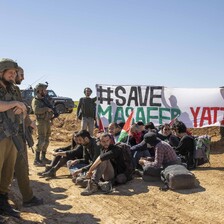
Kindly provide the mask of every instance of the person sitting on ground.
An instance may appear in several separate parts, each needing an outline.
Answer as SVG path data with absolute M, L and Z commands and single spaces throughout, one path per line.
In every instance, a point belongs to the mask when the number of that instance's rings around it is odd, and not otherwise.
M 141 130 L 137 124 L 133 124 L 132 126 L 131 124 L 130 133 L 127 138 L 127 141 L 130 146 L 133 146 L 140 143 L 143 139 L 143 134 Z
M 136 124 L 138 125 L 139 129 L 142 133 L 142 137 L 143 136 L 148 132 L 145 128 L 145 126 L 143 122 L 142 121 L 138 121 Z
M 164 141 L 168 142 L 172 147 L 177 147 L 179 143 L 179 138 L 175 135 L 172 134 L 171 128 L 169 124 L 167 123 L 165 123 L 165 124 L 161 126 L 161 132 L 158 133 L 157 137 Z
M 69 160 L 80 159 L 83 157 L 83 146 L 79 143 L 77 138 L 76 135 L 77 132 L 76 131 L 73 135 L 72 142 L 69 146 L 63 148 L 59 148 L 55 150 L 54 149 L 53 155 L 54 157 L 50 165 L 46 165 L 45 171 L 39 174 L 42 176 L 45 177 L 56 177 L 56 172 L 68 162 Z
M 118 142 L 118 138 L 119 138 L 121 132 L 121 128 L 120 127 L 117 123 L 113 122 L 114 123 L 110 123 L 108 127 L 108 131 L 111 136 L 112 136 L 112 141 L 113 139 L 114 143 L 117 143 Z
M 178 156 L 179 154 L 183 162 L 186 163 L 188 169 L 194 169 L 196 164 L 195 163 L 194 158 L 195 142 L 193 136 L 189 135 L 188 134 L 186 125 L 181 121 L 176 121 L 174 124 L 173 129 L 176 136 L 180 138 L 180 141 L 177 147 L 175 147 L 175 150 Z
M 144 135 L 144 142 L 155 151 L 155 156 L 153 157 L 142 158 L 139 160 L 139 164 L 143 167 L 143 175 L 153 176 L 158 177 L 160 177 L 160 174 L 161 170 L 170 165 L 176 164 L 180 164 L 180 162 L 176 154 L 174 149 L 166 142 L 165 141 L 161 141 L 154 132 L 150 132 Z M 141 144 L 139 144 L 139 148 L 143 146 Z
M 69 160 L 67 163 L 69 170 L 73 177 L 73 181 L 77 184 L 80 184 L 76 180 L 78 176 L 82 176 L 86 174 L 86 173 L 89 169 L 93 163 L 100 154 L 101 150 L 101 148 L 99 144 L 97 144 L 97 140 L 95 138 L 91 137 L 89 132 L 85 130 L 81 130 L 76 134 L 77 140 L 83 147 L 83 156 L 81 159 Z
M 157 133 L 158 131 L 158 130 L 155 126 L 153 122 L 148 122 L 150 123 L 145 124 L 145 127 L 146 133 L 152 131 L 150 132 L 154 132 Z
M 90 195 L 97 191 L 98 191 L 98 187 L 102 187 L 101 188 L 105 193 L 109 193 L 112 189 L 112 181 L 114 180 L 117 184 L 122 184 L 126 183 L 128 179 L 126 175 L 125 176 L 126 166 L 124 160 L 123 154 L 121 150 L 117 145 L 111 144 L 111 138 L 110 134 L 106 133 L 103 133 L 100 137 L 100 143 L 102 147 L 102 152 L 101 154 L 95 161 L 89 169 L 87 173 L 86 178 L 92 178 L 88 181 L 88 185 L 87 188 L 80 194 L 85 196 Z M 106 182 L 101 183 L 102 180 Z

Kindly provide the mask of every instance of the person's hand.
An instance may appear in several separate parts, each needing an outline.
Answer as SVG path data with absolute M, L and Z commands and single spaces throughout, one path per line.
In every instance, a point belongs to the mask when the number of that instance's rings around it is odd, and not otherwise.
M 140 158 L 139 162 L 138 163 L 143 166 L 144 165 L 146 160 L 144 158 Z
M 89 179 L 90 179 L 93 173 L 92 171 L 88 171 L 86 174 L 86 178 Z
M 69 165 L 69 167 L 76 165 L 78 162 L 78 160 L 72 160 Z
M 59 155 L 59 152 L 54 152 L 56 151 L 52 152 L 52 155 L 55 156 L 55 157 Z

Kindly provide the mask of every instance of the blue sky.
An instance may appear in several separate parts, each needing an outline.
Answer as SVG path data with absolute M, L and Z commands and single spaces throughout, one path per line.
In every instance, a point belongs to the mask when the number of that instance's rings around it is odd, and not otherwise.
M 1 12 L 0 57 L 14 58 L 24 69 L 26 78 L 20 87 L 25 88 L 32 84 L 48 81 L 50 87 L 59 95 L 72 97 L 74 101 L 83 96 L 83 89 L 88 86 L 92 88 L 95 96 L 95 84 L 128 85 L 157 85 L 169 87 L 210 88 L 223 86 L 224 66 L 224 0 L 109 0 L 40 0 L 36 1 L 26 0 L 1 0 L 0 5 Z

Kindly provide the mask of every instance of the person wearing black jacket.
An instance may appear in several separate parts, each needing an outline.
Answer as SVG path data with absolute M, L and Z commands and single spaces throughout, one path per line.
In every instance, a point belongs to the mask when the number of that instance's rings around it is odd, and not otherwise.
M 87 188 L 80 194 L 85 196 L 88 195 L 92 194 L 97 191 L 98 191 L 98 187 L 101 187 L 102 191 L 102 185 L 103 183 L 99 181 L 101 180 L 106 181 L 106 183 L 109 183 L 111 187 L 107 190 L 111 191 L 112 187 L 111 183 L 114 179 L 117 183 L 121 184 L 126 183 L 127 179 L 126 175 L 125 174 L 126 168 L 122 151 L 121 150 L 117 145 L 111 144 L 111 138 L 110 134 L 106 133 L 103 133 L 100 137 L 100 143 L 102 147 L 102 152 L 101 154 L 95 161 L 89 169 L 86 176 L 87 178 L 91 178 L 88 183 L 88 184 Z
M 176 136 L 180 138 L 180 141 L 177 147 L 174 147 L 175 150 L 178 156 L 179 155 L 181 157 L 182 161 L 187 163 L 187 168 L 190 169 L 194 169 L 195 167 L 194 152 L 195 148 L 195 144 L 193 136 L 189 135 L 188 135 L 186 126 L 183 122 L 179 121 L 177 121 L 174 126 L 174 132 L 176 135 Z
M 46 177 L 54 177 L 56 176 L 56 172 L 70 160 L 78 159 L 82 158 L 83 154 L 83 146 L 79 144 L 79 142 L 76 136 L 76 131 L 73 135 L 72 139 L 72 143 L 66 147 L 62 148 L 55 149 L 53 153 L 54 157 L 50 165 L 48 166 L 46 166 L 46 168 L 44 172 L 40 173 L 41 176 Z

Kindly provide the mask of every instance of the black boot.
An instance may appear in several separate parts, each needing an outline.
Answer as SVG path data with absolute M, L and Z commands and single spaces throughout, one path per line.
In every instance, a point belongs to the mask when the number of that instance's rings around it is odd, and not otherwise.
M 33 196 L 32 199 L 26 202 L 23 202 L 23 206 L 25 207 L 38 206 L 43 204 L 43 199 L 42 198 L 40 199 L 35 196 Z
M 8 194 L 0 194 L 0 205 L 1 203 L 0 210 L 0 214 L 6 215 L 8 216 L 12 216 L 18 218 L 20 218 L 20 212 L 12 207 L 9 203 L 8 200 Z
M 41 160 L 43 164 L 50 164 L 51 162 L 51 160 L 47 159 L 46 156 L 46 152 L 42 152 L 41 156 Z
M 56 170 L 53 166 L 50 170 L 42 174 L 43 177 L 50 177 L 52 178 L 56 177 Z
M 42 174 L 49 171 L 52 167 L 51 165 L 45 165 L 45 170 L 41 172 L 36 173 L 38 174 L 36 175 L 41 176 L 44 175 Z
M 34 165 L 38 166 L 42 166 L 43 165 L 41 160 L 40 159 L 40 152 L 37 152 L 36 150 L 35 155 Z

